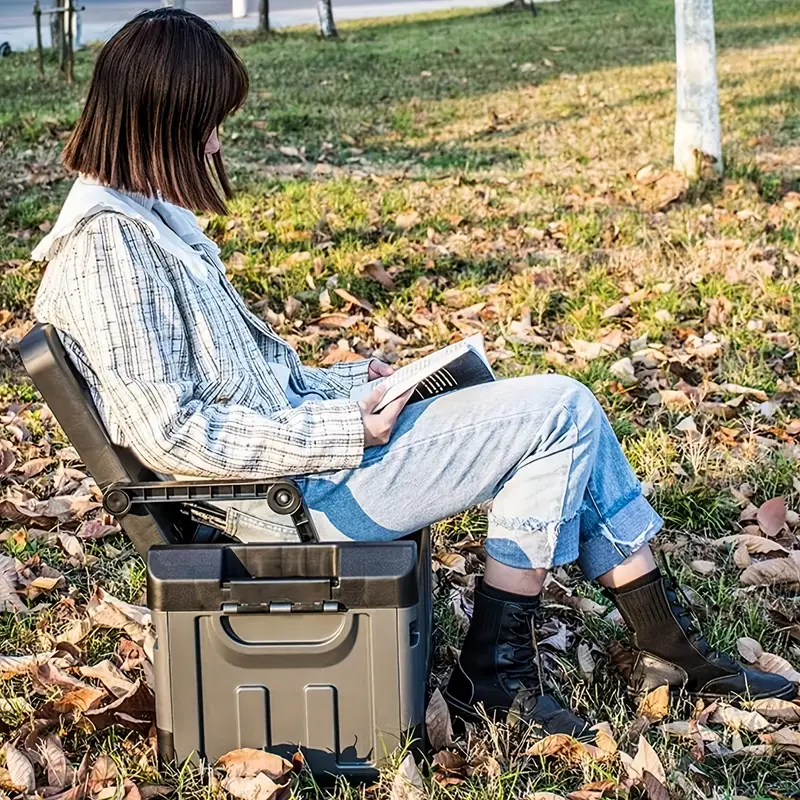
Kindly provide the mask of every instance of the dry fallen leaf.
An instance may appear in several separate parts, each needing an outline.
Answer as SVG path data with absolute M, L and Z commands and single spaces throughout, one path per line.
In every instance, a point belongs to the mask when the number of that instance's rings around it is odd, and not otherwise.
M 759 700 L 753 701 L 748 705 L 768 720 L 779 721 L 787 723 L 800 723 L 800 705 L 791 701 L 774 698 L 768 698 Z
M 99 681 L 105 686 L 108 691 L 116 697 L 122 697 L 128 695 L 134 687 L 133 682 L 126 678 L 114 664 L 109 660 L 105 660 L 93 666 L 83 666 L 78 670 L 83 677 L 93 678 Z
M 751 664 L 756 662 L 759 657 L 764 653 L 763 649 L 758 641 L 748 637 L 740 637 L 737 641 L 737 648 L 740 655 L 744 661 Z
M 15 656 L 4 656 L 0 655 L 0 679 L 8 679 L 13 677 L 22 673 L 28 672 L 31 668 L 49 661 L 55 655 L 55 651 L 50 651 L 33 655 Z
M 397 773 L 394 778 L 390 796 L 390 800 L 423 800 L 425 796 L 423 791 L 423 783 L 415 761 L 412 754 L 408 753 L 404 758 L 400 765 Z
M 745 585 L 771 585 L 785 583 L 800 583 L 800 565 L 790 557 L 765 560 L 752 564 L 743 571 L 740 577 L 740 582 Z
M 639 715 L 645 717 L 651 721 L 656 722 L 666 717 L 669 713 L 669 703 L 670 697 L 668 684 L 664 684 L 648 693 L 642 700 L 639 706 Z
M 96 687 L 86 687 L 72 690 L 68 692 L 61 698 L 55 701 L 54 706 L 55 710 L 59 713 L 65 713 L 73 711 L 85 712 L 97 707 L 106 696 L 105 690 L 94 688 Z
M 252 748 L 240 748 L 224 755 L 217 760 L 215 767 L 225 770 L 229 777 L 250 777 L 263 773 L 278 780 L 293 770 L 291 763 L 277 755 Z
M 593 680 L 595 665 L 590 646 L 583 641 L 578 645 L 577 652 L 577 657 L 578 665 L 582 676 L 588 683 Z
M 361 266 L 360 270 L 388 290 L 393 290 L 395 287 L 395 282 L 391 275 L 386 271 L 381 261 L 376 259 L 366 263 Z
M 782 531 L 786 522 L 786 506 L 784 497 L 777 497 L 763 503 L 759 508 L 757 514 L 757 520 L 761 529 L 767 537 L 775 538 Z
M 633 758 L 621 750 L 619 754 L 629 778 L 633 780 L 644 781 L 644 772 L 648 772 L 663 785 L 667 785 L 665 770 L 658 756 L 644 737 L 640 735 L 636 754 Z
M 449 709 L 440 690 L 437 688 L 434 692 L 428 705 L 425 718 L 428 737 L 432 750 L 437 751 L 452 746 L 453 742 L 453 732 Z
M 650 772 L 646 770 L 643 773 L 643 780 L 649 800 L 671 800 L 670 795 L 664 784 Z
M 785 547 L 778 543 L 765 537 L 751 534 L 737 534 L 724 537 L 713 542 L 715 546 L 722 547 L 730 544 L 736 547 L 744 545 L 749 553 L 754 554 L 785 554 L 789 552 Z
M 400 212 L 395 218 L 395 225 L 402 230 L 408 229 L 419 223 L 421 216 L 417 211 L 411 210 L 410 211 Z
M 67 759 L 60 739 L 57 734 L 49 733 L 39 742 L 38 751 L 46 770 L 48 786 L 62 788 L 71 783 L 74 772 Z
M 725 704 L 720 703 L 709 718 L 712 723 L 721 724 L 730 729 L 735 731 L 744 730 L 751 732 L 757 732 L 770 727 L 770 723 L 756 711 L 748 711 Z
M 757 659 L 755 663 L 756 668 L 763 672 L 778 674 L 790 681 L 800 684 L 800 673 L 794 668 L 790 662 L 778 655 L 766 652 L 763 652 Z
M 717 568 L 715 563 L 707 560 L 694 560 L 690 563 L 690 567 L 693 571 L 702 576 L 710 576 Z
M 35 774 L 33 765 L 29 759 L 24 753 L 17 749 L 9 742 L 5 747 L 6 768 L 8 772 L 10 783 L 18 790 L 28 794 L 33 794 L 35 787 Z
M 780 750 L 796 754 L 800 754 L 800 732 L 786 727 L 784 727 L 775 732 L 760 734 L 760 739 L 768 744 L 775 745 Z

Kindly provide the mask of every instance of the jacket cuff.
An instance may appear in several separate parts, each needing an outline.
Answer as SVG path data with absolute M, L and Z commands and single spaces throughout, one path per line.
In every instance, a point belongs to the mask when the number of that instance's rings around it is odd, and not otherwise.
M 364 425 L 360 406 L 356 401 L 344 400 L 336 400 L 319 403 L 305 403 L 302 407 L 310 413 L 312 420 L 314 458 L 312 467 L 308 472 L 318 472 L 357 468 L 361 464 L 365 448 Z
M 333 365 L 329 368 L 329 371 L 348 381 L 351 387 L 358 386 L 368 382 L 368 376 L 369 366 L 375 359 L 371 358 L 357 361 L 345 362 L 340 362 Z

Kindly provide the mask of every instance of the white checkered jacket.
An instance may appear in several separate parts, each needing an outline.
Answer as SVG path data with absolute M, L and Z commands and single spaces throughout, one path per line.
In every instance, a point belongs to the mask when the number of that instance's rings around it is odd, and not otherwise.
M 357 403 L 349 399 L 350 388 L 367 380 L 368 361 L 337 364 L 327 370 L 302 366 L 295 351 L 247 307 L 227 279 L 215 245 L 203 235 L 191 214 L 168 204 L 118 192 L 78 180 L 52 232 L 34 252 L 34 258 L 49 261 L 33 308 L 36 319 L 55 325 L 74 364 L 86 380 L 113 442 L 132 448 L 149 468 L 164 474 L 249 479 L 322 472 L 359 466 L 364 450 L 363 420 Z M 292 391 L 312 398 L 293 408 L 270 363 L 288 366 Z

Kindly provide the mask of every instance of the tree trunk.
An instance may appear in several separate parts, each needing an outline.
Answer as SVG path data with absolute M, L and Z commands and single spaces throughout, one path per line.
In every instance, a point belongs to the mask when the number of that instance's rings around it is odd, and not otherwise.
M 270 32 L 269 15 L 269 0 L 260 0 L 259 5 L 259 26 L 262 31 L 266 32 Z
M 674 149 L 674 168 L 692 178 L 697 178 L 707 166 L 720 175 L 723 169 L 720 128 L 718 87 L 717 83 L 713 0 L 675 0 L 676 30 L 676 119 Z
M 337 37 L 337 32 L 333 16 L 332 5 L 332 0 L 318 0 L 317 5 L 319 20 L 319 27 L 320 33 L 325 39 Z

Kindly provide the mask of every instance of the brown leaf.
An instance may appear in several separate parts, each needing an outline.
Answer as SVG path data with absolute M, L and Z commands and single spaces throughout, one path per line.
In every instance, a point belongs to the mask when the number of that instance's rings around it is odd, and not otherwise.
M 754 554 L 785 554 L 789 552 L 786 548 L 777 542 L 762 536 L 750 534 L 734 534 L 714 541 L 713 544 L 718 547 L 722 547 L 730 544 L 736 547 L 744 545 L 749 553 Z
M 410 211 L 400 212 L 395 218 L 395 225 L 402 230 L 407 230 L 420 222 L 421 216 L 417 211 L 411 210 Z
M 615 780 L 604 780 L 585 784 L 578 790 L 569 794 L 566 800 L 601 800 L 606 796 L 610 798 L 616 797 L 618 793 L 616 791 L 620 786 Z
M 118 698 L 129 695 L 134 686 L 133 682 L 126 678 L 114 664 L 110 660 L 105 660 L 93 666 L 84 666 L 79 669 L 80 674 L 84 677 L 93 678 L 101 682 L 111 694 Z
M 755 663 L 764 652 L 759 642 L 749 637 L 740 637 L 737 641 L 737 648 L 742 659 L 748 663 Z
M 740 577 L 740 582 L 745 585 L 771 585 L 785 583 L 800 583 L 800 566 L 790 558 L 778 558 L 754 563 L 743 571 Z
M 642 700 L 639 707 L 639 715 L 647 718 L 653 722 L 659 721 L 669 714 L 669 703 L 670 697 L 668 684 L 664 684 L 648 693 Z
M 649 800 L 670 800 L 670 794 L 660 780 L 647 770 L 643 771 L 643 779 Z
M 33 667 L 30 671 L 32 680 L 36 689 L 47 695 L 46 687 L 51 686 L 57 686 L 71 690 L 77 690 L 90 688 L 88 684 L 73 677 L 60 669 L 54 663 L 44 663 Z
M 85 712 L 97 707 L 106 696 L 105 690 L 94 688 L 96 687 L 84 687 L 86 688 L 75 689 L 70 691 L 54 703 L 55 710 L 60 713 L 65 713 L 73 711 Z
M 784 497 L 777 497 L 763 503 L 759 508 L 757 514 L 757 520 L 759 525 L 766 536 L 773 538 L 777 536 L 784 528 L 786 521 L 786 506 Z
M 582 676 L 587 682 L 591 682 L 594 675 L 595 665 L 590 646 L 583 641 L 578 645 L 577 652 L 577 661 Z
M 55 655 L 55 651 L 50 651 L 33 655 L 15 656 L 4 656 L 0 655 L 0 679 L 8 679 L 28 671 L 33 667 L 45 663 Z
M 690 563 L 690 567 L 693 571 L 702 576 L 710 576 L 716 569 L 716 565 L 714 562 L 706 560 L 694 560 Z
M 374 311 L 374 306 L 367 301 L 357 297 L 343 288 L 338 287 L 334 290 L 336 294 L 347 302 L 359 306 L 369 312 Z
M 620 751 L 619 756 L 622 761 L 628 775 L 633 780 L 644 780 L 644 773 L 648 772 L 663 785 L 667 784 L 665 771 L 658 756 L 644 737 L 640 735 L 636 755 L 632 758 L 626 753 Z
M 756 711 L 748 711 L 725 704 L 720 703 L 714 712 L 710 717 L 710 721 L 717 724 L 722 724 L 733 731 L 744 730 L 751 732 L 757 732 L 770 727 L 769 722 Z
M 71 782 L 74 772 L 67 759 L 60 739 L 57 734 L 49 733 L 39 742 L 38 749 L 46 770 L 48 786 L 62 788 Z
M 752 709 L 760 714 L 768 720 L 774 720 L 789 723 L 800 723 L 800 705 L 791 701 L 774 698 L 765 698 L 767 699 L 756 700 L 749 704 Z
M 86 563 L 86 555 L 81 541 L 75 535 L 65 532 L 58 533 L 58 541 L 62 548 L 69 556 L 68 561 L 72 566 L 84 566 Z
M 119 524 L 106 524 L 99 520 L 89 520 L 82 523 L 76 535 L 81 539 L 99 539 L 109 535 L 120 531 Z
M 96 730 L 101 730 L 113 725 L 118 724 L 146 735 L 155 720 L 155 702 L 153 692 L 146 686 L 137 680 L 134 684 L 131 692 L 127 695 L 117 699 L 107 705 L 96 708 L 86 712 L 83 719 L 91 722 L 92 727 Z
M 408 753 L 400 764 L 398 771 L 394 778 L 390 796 L 390 800 L 422 800 L 425 796 L 423 792 L 423 783 L 415 761 L 412 754 Z
M 466 575 L 466 560 L 464 556 L 458 553 L 444 552 L 435 554 L 435 561 L 449 570 L 462 575 Z
M 10 783 L 18 790 L 31 795 L 35 789 L 35 774 L 33 765 L 29 759 L 24 753 L 17 749 L 9 742 L 5 747 L 6 768 L 8 772 Z
M 17 471 L 22 474 L 26 480 L 36 476 L 55 463 L 55 459 L 51 458 L 35 458 L 27 461 L 22 464 Z
M 554 734 L 546 736 L 533 744 L 524 754 L 528 756 L 537 756 L 541 757 L 556 756 L 565 757 L 568 761 L 579 755 L 583 750 L 582 744 L 572 737 L 566 734 Z
M 361 266 L 361 271 L 377 282 L 389 291 L 395 289 L 395 282 L 391 275 L 385 269 L 381 261 L 376 259 L 366 263 Z
M 733 557 L 734 564 L 740 569 L 745 569 L 752 564 L 752 558 L 745 543 L 739 543 L 734 550 Z
M 28 608 L 22 601 L 8 573 L 4 572 L 0 572 L 0 612 L 15 613 L 24 614 L 28 613 Z
M 453 746 L 453 732 L 449 709 L 440 690 L 437 688 L 434 692 L 428 705 L 425 719 L 428 738 L 434 751 Z
M 240 748 L 224 755 L 217 760 L 215 767 L 226 771 L 228 777 L 252 777 L 262 773 L 277 780 L 292 772 L 292 763 L 274 754 L 252 748 Z
M 259 773 L 252 777 L 225 777 L 222 782 L 223 789 L 233 797 L 239 800 L 278 800 L 286 796 L 288 789 L 288 783 L 281 784 L 277 783 L 265 773 Z
M 760 671 L 770 673 L 778 674 L 790 681 L 800 684 L 800 673 L 785 659 L 778 655 L 766 652 L 763 652 L 760 657 L 756 660 L 755 665 Z
M 151 798 L 165 796 L 173 793 L 174 789 L 170 786 L 154 784 L 141 784 L 139 787 L 140 795 L 143 800 L 153 800 Z
M 434 768 L 434 777 L 438 783 L 446 785 L 456 785 L 472 775 L 473 769 L 463 757 L 449 750 L 441 750 L 434 755 L 432 760 Z
M 93 794 L 108 786 L 115 785 L 118 777 L 118 772 L 116 764 L 111 757 L 106 754 L 100 754 L 96 760 L 89 775 L 88 784 L 89 791 Z
M 796 754 L 800 754 L 800 732 L 786 727 L 772 733 L 760 734 L 760 739 L 769 744 L 776 745 L 778 749 Z

